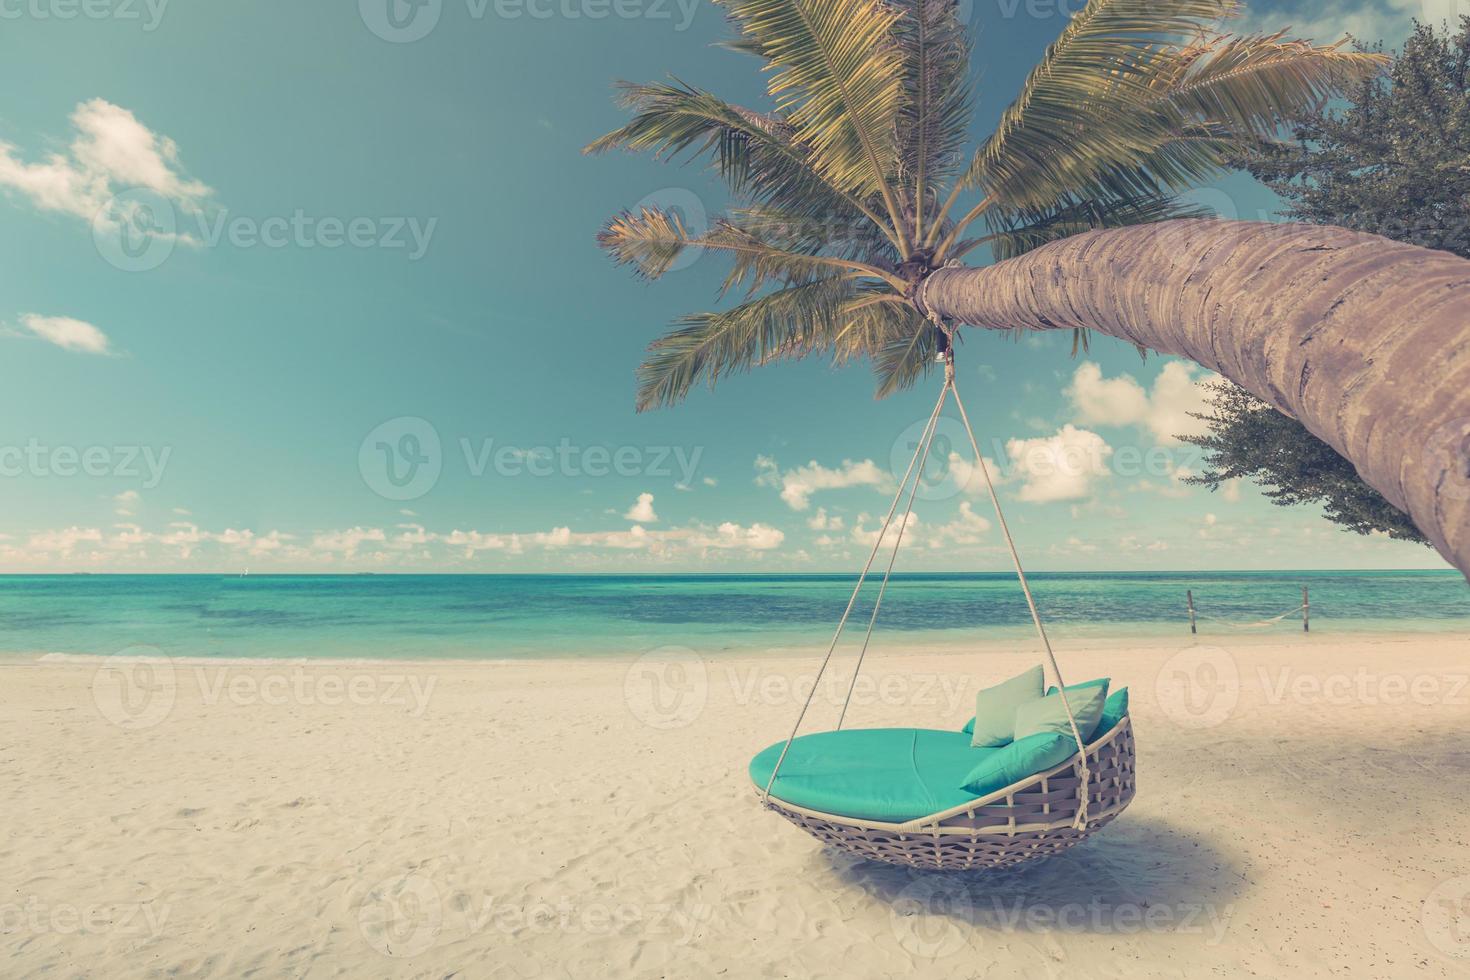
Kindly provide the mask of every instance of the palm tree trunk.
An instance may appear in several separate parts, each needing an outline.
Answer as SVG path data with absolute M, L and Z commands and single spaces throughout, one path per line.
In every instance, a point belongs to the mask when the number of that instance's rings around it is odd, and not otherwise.
M 1183 220 L 1084 233 L 987 268 L 944 268 L 932 274 L 920 291 L 920 305 L 956 321 L 983 328 L 1090 329 L 1165 353 L 1183 356 L 1213 370 L 1297 419 L 1354 464 L 1360 476 L 1411 517 L 1440 553 L 1470 578 L 1470 259 L 1331 226 L 1206 220 Z

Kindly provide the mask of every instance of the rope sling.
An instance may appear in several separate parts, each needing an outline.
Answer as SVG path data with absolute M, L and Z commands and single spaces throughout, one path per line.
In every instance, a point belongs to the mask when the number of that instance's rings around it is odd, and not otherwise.
M 1303 611 L 1308 607 L 1304 604 L 1300 604 L 1275 616 L 1247 622 L 1239 622 L 1225 619 L 1201 612 L 1196 608 L 1193 612 L 1198 618 L 1211 621 L 1231 628 L 1247 630 L 1252 629 L 1261 629 L 1274 627 L 1287 617 Z
M 862 570 L 806 698 L 762 793 L 762 802 L 768 807 L 771 790 L 841 637 L 867 577 L 890 528 L 911 476 L 915 482 L 909 492 L 903 520 L 899 524 L 836 729 L 841 730 L 895 563 L 941 414 L 950 395 L 953 399 L 993 507 L 1029 609 L 1030 615 L 1047 656 L 1079 755 L 1078 807 L 1073 827 L 1082 831 L 1087 825 L 1090 777 L 1086 747 L 1071 707 L 1062 674 L 1040 616 L 989 471 L 955 383 L 952 335 L 937 318 L 933 318 L 947 341 L 943 348 L 944 381 L 940 394 Z

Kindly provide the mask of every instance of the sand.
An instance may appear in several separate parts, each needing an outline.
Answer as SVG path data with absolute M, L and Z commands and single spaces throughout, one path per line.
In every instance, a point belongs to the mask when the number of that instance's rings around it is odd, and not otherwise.
M 0 676 L 0 976 L 909 977 L 1470 976 L 1470 641 L 1464 636 L 1350 638 L 1278 632 L 1062 652 L 1072 681 L 1106 673 L 1131 688 L 1139 767 L 1138 798 L 1110 828 L 1062 857 L 990 875 L 934 875 L 867 863 L 830 850 L 758 805 L 744 772 L 750 754 L 786 734 L 816 656 L 724 659 L 668 650 L 634 661 L 420 664 L 147 664 L 9 658 Z M 960 726 L 974 691 L 1036 662 L 1037 655 L 977 647 L 904 655 L 886 646 L 873 652 L 849 724 Z M 812 724 L 830 726 L 841 692 L 820 688 Z

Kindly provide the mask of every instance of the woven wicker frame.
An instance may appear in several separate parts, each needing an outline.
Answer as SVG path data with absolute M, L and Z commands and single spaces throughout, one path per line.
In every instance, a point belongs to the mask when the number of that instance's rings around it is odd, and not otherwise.
M 1000 868 L 1051 855 L 1070 848 L 1110 822 L 1131 802 L 1136 790 L 1133 734 L 1129 716 L 1125 716 L 1107 736 L 1087 746 L 1089 777 L 1088 819 L 1084 830 L 1074 828 L 1079 799 L 1080 753 L 1057 767 L 957 807 L 902 824 L 864 821 L 806 809 L 771 796 L 766 804 L 820 840 L 868 859 L 926 870 L 963 870 Z

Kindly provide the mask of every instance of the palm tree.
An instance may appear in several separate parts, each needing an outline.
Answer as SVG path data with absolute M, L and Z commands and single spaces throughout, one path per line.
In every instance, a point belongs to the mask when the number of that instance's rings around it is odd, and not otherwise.
M 873 362 L 880 397 L 915 382 L 952 348 L 959 323 L 994 329 L 1072 329 L 1075 349 L 1094 330 L 1203 363 L 1297 418 L 1354 462 L 1364 479 L 1407 510 L 1443 555 L 1470 572 L 1469 475 L 1458 470 L 1470 453 L 1466 374 L 1470 343 L 1463 316 L 1470 261 L 1333 228 L 1204 221 L 1175 195 L 1225 170 L 1242 141 L 1275 135 L 1290 115 L 1381 69 L 1382 57 L 1273 35 L 1231 36 L 1216 27 L 1239 9 L 1236 0 L 1090 0 L 1046 52 L 991 135 L 966 152 L 970 105 L 969 41 L 953 0 L 720 0 L 739 34 L 730 45 L 766 61 L 773 109 L 761 113 L 678 81 L 620 86 L 632 120 L 588 146 L 589 153 L 619 148 L 709 160 L 731 189 L 733 205 L 704 232 L 692 234 L 674 211 L 646 208 L 613 216 L 598 238 L 613 257 L 651 280 L 665 273 L 688 247 L 729 254 L 732 268 L 723 285 L 745 291 L 733 308 L 687 315 L 651 348 L 639 372 L 638 409 L 676 403 L 697 383 L 775 360 L 821 354 Z M 1424 369 L 1430 351 L 1443 357 L 1408 386 L 1402 368 Z M 996 261 L 987 268 L 961 264 L 977 250 Z

